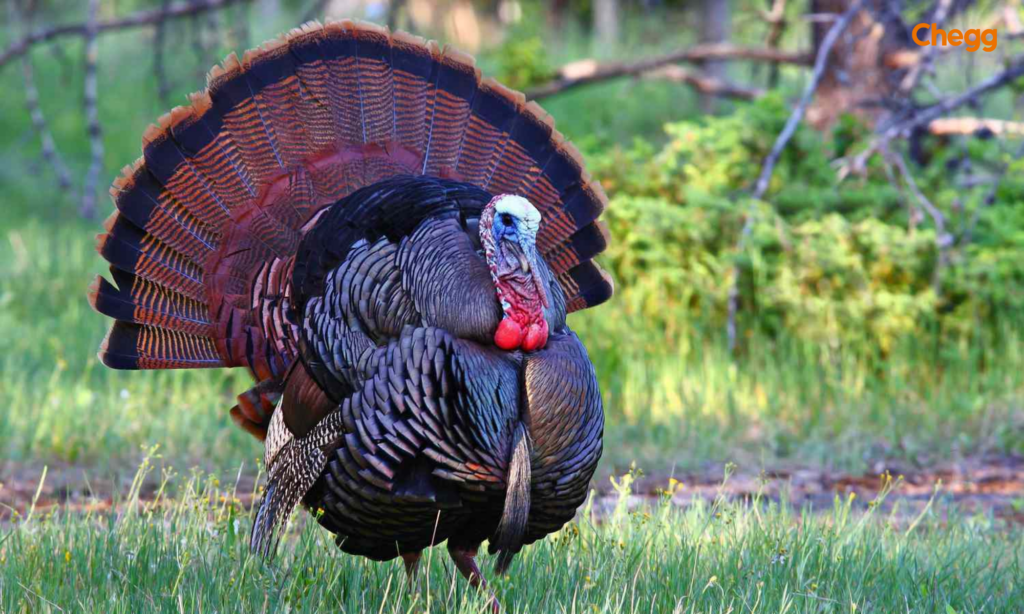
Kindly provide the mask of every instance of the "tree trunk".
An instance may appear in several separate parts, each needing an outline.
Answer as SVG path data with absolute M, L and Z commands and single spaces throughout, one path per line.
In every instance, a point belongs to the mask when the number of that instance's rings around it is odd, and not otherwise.
M 545 13 L 547 24 L 550 30 L 556 32 L 561 31 L 567 24 L 567 14 L 569 11 L 569 0 L 550 0 L 547 4 L 547 10 Z
M 618 0 L 594 0 L 593 7 L 593 22 L 596 47 L 595 55 L 610 55 L 614 50 L 618 40 L 620 19 Z
M 882 23 L 876 17 L 886 13 L 876 10 L 883 0 L 868 0 L 839 38 L 834 46 L 813 102 L 807 113 L 808 122 L 820 130 L 829 129 L 843 113 L 853 113 L 873 125 L 884 111 L 884 102 L 895 90 L 906 67 L 899 60 L 907 55 L 906 41 L 902 34 L 902 22 Z M 809 10 L 816 15 L 842 15 L 855 0 L 811 0 Z M 812 44 L 816 53 L 833 22 L 829 20 L 816 20 L 811 23 Z
M 730 35 L 731 9 L 729 0 L 701 0 L 701 43 L 724 43 L 728 42 Z M 703 70 L 708 77 L 722 82 L 726 80 L 727 74 L 727 62 L 719 61 L 710 61 L 703 64 Z M 717 96 L 705 93 L 701 95 L 700 102 L 702 111 L 707 114 L 714 113 L 717 107 Z

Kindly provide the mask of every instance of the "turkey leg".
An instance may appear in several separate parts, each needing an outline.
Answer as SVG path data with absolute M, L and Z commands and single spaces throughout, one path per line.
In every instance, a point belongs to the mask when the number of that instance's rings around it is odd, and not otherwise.
M 421 551 L 410 553 L 405 553 L 401 555 L 403 560 L 408 581 L 410 588 L 413 588 L 417 578 L 417 574 L 422 553 Z
M 467 579 L 472 587 L 479 590 L 486 590 L 487 584 L 475 560 L 477 553 L 477 546 L 471 547 L 453 546 L 449 540 L 448 550 L 451 557 L 460 573 Z M 490 600 L 492 611 L 496 614 L 500 613 L 501 609 L 496 597 L 491 593 Z

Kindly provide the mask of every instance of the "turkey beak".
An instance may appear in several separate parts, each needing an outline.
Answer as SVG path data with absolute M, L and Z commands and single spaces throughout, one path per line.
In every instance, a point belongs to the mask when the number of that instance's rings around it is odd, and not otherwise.
M 529 239 L 523 238 L 520 242 L 521 249 L 518 255 L 520 266 L 523 272 L 531 275 L 538 295 L 544 308 L 549 308 L 549 301 L 545 285 L 540 273 L 540 269 L 537 265 L 537 252 L 535 242 Z

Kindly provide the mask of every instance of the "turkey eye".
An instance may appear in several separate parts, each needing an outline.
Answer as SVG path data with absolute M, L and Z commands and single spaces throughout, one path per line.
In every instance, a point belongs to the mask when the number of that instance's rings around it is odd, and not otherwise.
M 512 216 L 506 212 L 501 215 L 501 220 L 504 226 L 513 226 Z

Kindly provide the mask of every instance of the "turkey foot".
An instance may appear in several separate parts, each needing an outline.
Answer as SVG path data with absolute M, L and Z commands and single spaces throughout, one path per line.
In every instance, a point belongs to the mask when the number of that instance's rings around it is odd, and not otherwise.
M 418 578 L 417 574 L 422 553 L 420 550 L 416 552 L 400 554 L 403 560 L 408 581 L 409 588 L 414 589 Z
M 486 590 L 487 584 L 475 560 L 477 553 L 477 547 L 469 547 L 453 546 L 449 541 L 448 550 L 450 555 L 460 573 L 467 579 L 472 587 L 478 590 Z M 490 599 L 491 610 L 495 614 L 500 614 L 501 608 L 499 603 L 495 595 L 491 592 Z

